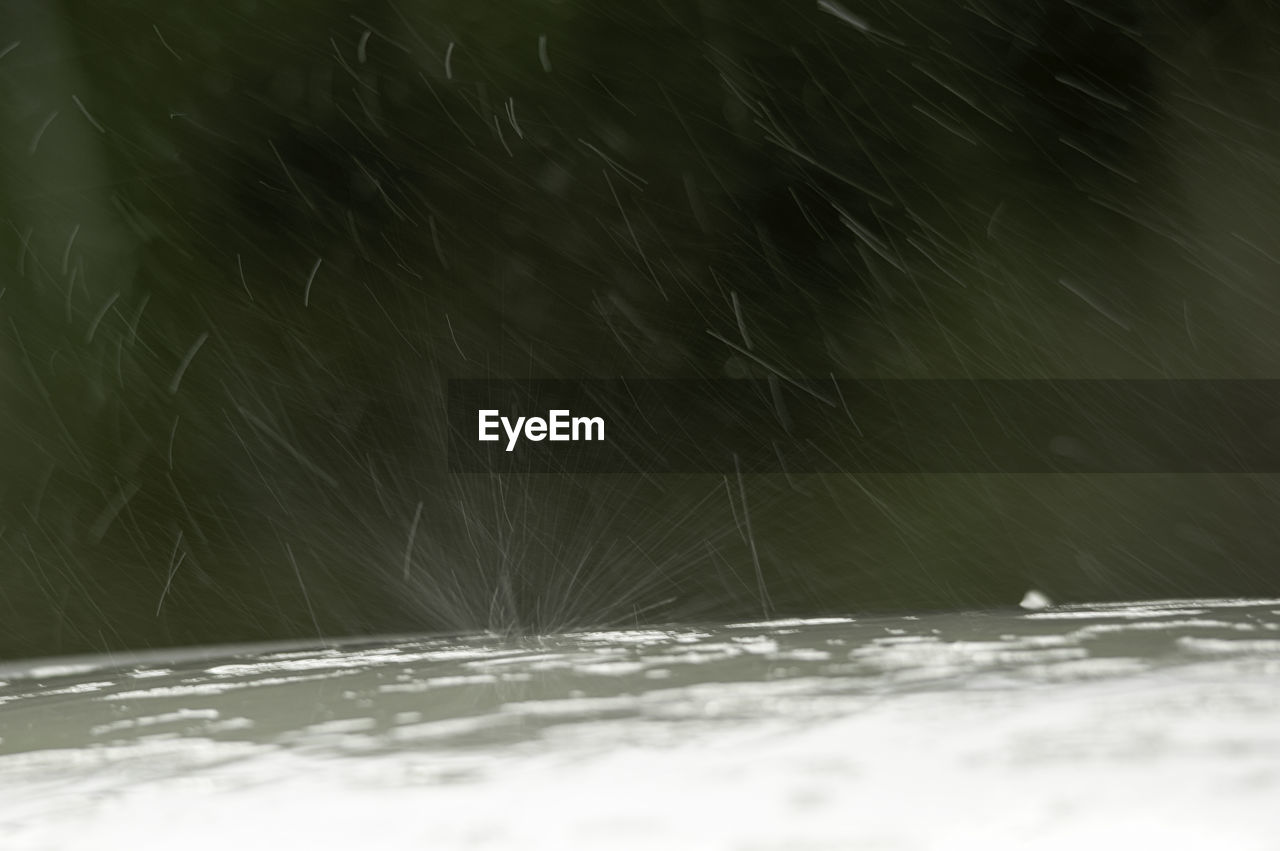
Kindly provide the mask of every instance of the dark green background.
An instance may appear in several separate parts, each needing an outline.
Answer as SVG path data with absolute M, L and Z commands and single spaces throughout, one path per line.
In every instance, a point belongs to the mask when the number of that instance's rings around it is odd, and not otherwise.
M 0 3 L 0 595 L 0 656 L 327 633 L 477 628 L 546 630 L 578 624 L 1012 604 L 1032 585 L 1063 599 L 1275 592 L 1277 482 L 1271 477 L 577 477 L 451 477 L 445 472 L 443 382 L 450 377 L 1274 377 L 1280 177 L 1277 14 L 1268 3 L 881 2 L 849 6 L 853 22 L 812 3 L 645 2 L 6 2 Z

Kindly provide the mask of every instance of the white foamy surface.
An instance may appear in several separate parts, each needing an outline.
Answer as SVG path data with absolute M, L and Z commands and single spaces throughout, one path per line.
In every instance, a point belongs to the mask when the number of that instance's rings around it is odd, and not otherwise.
M 835 849 L 1280 848 L 1280 601 L 1180 601 L 895 619 L 833 619 L 575 634 L 515 642 L 484 637 L 413 639 L 316 649 L 251 648 L 151 656 L 125 664 L 109 659 L 8 666 L 0 673 L 0 846 L 9 849 L 436 849 Z

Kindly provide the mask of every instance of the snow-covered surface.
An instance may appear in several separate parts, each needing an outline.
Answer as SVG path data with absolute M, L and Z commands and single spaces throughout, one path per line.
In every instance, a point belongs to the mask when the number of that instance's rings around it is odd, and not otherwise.
M 0 847 L 7 849 L 508 849 L 1277 848 L 1280 822 L 1280 601 L 1181 601 L 894 619 L 833 619 L 585 633 L 509 642 L 490 637 L 408 639 L 313 649 L 273 647 L 9 666 L 0 671 Z

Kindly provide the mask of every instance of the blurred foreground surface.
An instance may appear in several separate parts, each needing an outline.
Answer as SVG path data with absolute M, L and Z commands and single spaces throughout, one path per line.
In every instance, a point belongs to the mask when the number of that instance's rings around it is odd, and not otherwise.
M 1274 847 L 1280 786 L 1280 600 L 1204 600 L 1057 608 L 1038 612 L 797 621 L 569 634 L 507 643 L 491 637 L 419 638 L 315 648 L 228 648 L 11 665 L 0 669 L 0 831 L 6 849 L 303 847 L 308 848 L 887 848 Z

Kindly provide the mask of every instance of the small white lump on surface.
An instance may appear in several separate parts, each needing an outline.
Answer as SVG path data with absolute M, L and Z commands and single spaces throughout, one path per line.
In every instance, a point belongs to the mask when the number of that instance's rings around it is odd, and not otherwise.
M 1020 607 L 1027 610 L 1036 611 L 1045 609 L 1053 605 L 1049 597 L 1035 589 L 1029 589 L 1020 602 Z

